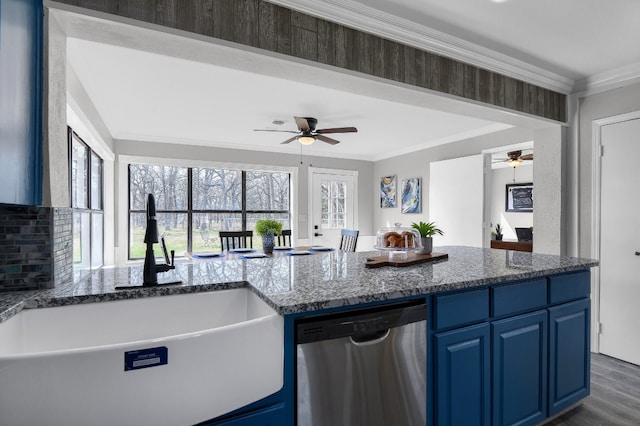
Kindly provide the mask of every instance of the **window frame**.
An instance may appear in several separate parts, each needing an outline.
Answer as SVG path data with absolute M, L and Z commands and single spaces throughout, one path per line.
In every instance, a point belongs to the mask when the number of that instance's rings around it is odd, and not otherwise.
M 191 163 L 187 165 L 182 164 L 156 163 L 132 160 L 126 163 L 127 190 L 127 261 L 136 261 L 143 258 L 131 258 L 131 218 L 132 214 L 146 213 L 146 209 L 131 209 L 131 166 L 140 164 L 149 166 L 178 167 L 187 169 L 187 208 L 178 210 L 155 209 L 157 214 L 187 214 L 187 252 L 191 252 L 193 248 L 193 215 L 198 214 L 241 214 L 241 230 L 247 230 L 247 217 L 252 214 L 288 214 L 291 228 L 294 222 L 294 205 L 293 200 L 295 173 L 290 169 L 281 169 L 225 165 L 208 164 L 204 165 Z M 236 170 L 241 172 L 241 209 L 193 209 L 193 172 L 195 168 L 202 169 L 213 169 Z M 247 209 L 247 172 L 284 173 L 288 175 L 288 186 L 289 190 L 288 209 L 284 210 L 263 210 Z
M 89 222 L 86 230 L 89 234 L 88 238 L 89 244 L 87 255 L 88 259 L 88 269 L 98 269 L 104 266 L 105 213 L 104 208 L 104 159 L 84 141 L 84 139 L 69 126 L 67 126 L 68 148 L 68 173 L 69 203 L 72 213 L 72 234 L 75 234 L 74 228 L 76 214 L 89 214 Z M 85 164 L 87 176 L 86 185 L 87 185 L 86 200 L 86 207 L 80 207 L 74 205 L 73 184 L 73 156 L 74 142 L 80 143 L 85 148 Z M 100 228 L 102 245 L 100 265 L 93 266 L 93 259 L 94 221 L 96 215 L 100 215 L 102 219 L 102 224 Z M 92 182 L 93 172 L 92 158 L 95 156 L 99 160 L 100 168 L 97 185 L 100 189 L 97 201 L 98 207 L 93 206 Z M 85 263 L 84 258 L 84 253 L 81 253 L 83 260 L 79 263 L 73 260 L 74 267 L 84 267 Z

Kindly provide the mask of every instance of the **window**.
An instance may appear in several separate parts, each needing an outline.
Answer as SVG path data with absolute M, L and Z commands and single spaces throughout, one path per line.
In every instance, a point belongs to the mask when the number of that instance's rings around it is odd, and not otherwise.
M 347 183 L 342 181 L 322 180 L 321 185 L 321 198 L 322 220 L 322 229 L 342 229 L 346 227 L 346 212 L 345 208 L 347 187 Z
M 153 193 L 156 200 L 157 219 L 159 234 L 164 237 L 168 250 L 175 250 L 177 256 L 184 256 L 186 252 L 220 250 L 220 242 L 218 232 L 222 230 L 254 230 L 257 219 L 270 218 L 282 222 L 284 229 L 290 229 L 290 174 L 285 172 L 271 172 L 208 168 L 195 168 L 141 164 L 129 164 L 129 259 L 144 258 L 145 247 L 143 242 L 146 225 L 146 200 L 149 193 Z M 260 238 L 254 238 L 254 248 L 262 244 Z M 154 247 L 158 257 L 162 257 L 160 245 Z
M 69 168 L 70 180 L 71 205 L 73 213 L 73 253 L 74 267 L 82 269 L 98 268 L 103 265 L 103 253 L 104 221 L 102 188 L 103 184 L 103 160 L 85 144 L 83 140 L 69 127 L 68 132 L 70 156 Z

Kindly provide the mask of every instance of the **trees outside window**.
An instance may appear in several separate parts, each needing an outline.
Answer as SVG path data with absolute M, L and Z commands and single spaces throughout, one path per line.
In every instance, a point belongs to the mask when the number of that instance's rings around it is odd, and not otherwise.
M 148 193 L 153 193 L 156 200 L 159 234 L 164 237 L 168 248 L 176 251 L 176 256 L 183 256 L 188 252 L 220 250 L 219 231 L 253 230 L 258 219 L 269 218 L 282 222 L 285 229 L 290 229 L 290 174 L 285 172 L 248 171 L 232 169 L 198 168 L 141 164 L 129 164 L 129 259 L 144 258 L 144 232 L 146 228 L 146 202 Z M 254 246 L 260 247 L 261 239 L 254 239 Z M 156 245 L 156 255 L 161 258 L 161 249 Z

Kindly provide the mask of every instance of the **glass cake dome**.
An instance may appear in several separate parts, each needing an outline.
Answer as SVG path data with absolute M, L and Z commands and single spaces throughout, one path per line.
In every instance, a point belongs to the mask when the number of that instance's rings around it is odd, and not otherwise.
M 377 232 L 374 248 L 383 251 L 389 251 L 389 255 L 390 259 L 395 258 L 406 258 L 408 251 L 419 250 L 422 248 L 421 240 L 419 232 L 415 229 L 408 227 L 402 227 L 400 223 L 396 223 L 394 227 L 381 228 Z

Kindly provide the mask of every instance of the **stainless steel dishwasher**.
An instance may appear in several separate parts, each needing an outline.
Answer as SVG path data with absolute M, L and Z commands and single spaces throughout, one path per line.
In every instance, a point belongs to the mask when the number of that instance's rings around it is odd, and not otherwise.
M 382 307 L 306 319 L 296 322 L 296 364 L 297 426 L 409 426 L 426 425 L 426 321 L 427 309 L 423 301 L 387 305 Z

